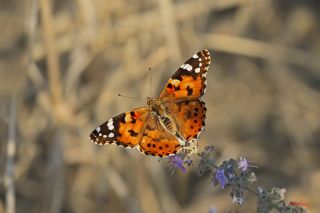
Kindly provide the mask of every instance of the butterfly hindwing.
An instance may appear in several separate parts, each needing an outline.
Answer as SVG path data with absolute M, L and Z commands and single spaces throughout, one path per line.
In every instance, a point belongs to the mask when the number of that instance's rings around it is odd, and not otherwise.
M 179 130 L 180 135 L 181 135 L 188 141 L 198 138 L 201 131 L 205 125 L 206 109 L 205 104 L 203 101 L 199 100 L 189 100 L 191 101 L 186 101 L 168 102 L 164 104 L 166 109 L 167 109 L 167 113 L 174 117 L 175 120 Z
M 121 145 L 125 147 L 133 147 L 137 146 L 139 142 L 141 137 L 141 133 L 147 116 L 149 112 L 149 108 L 144 107 L 138 108 L 121 114 L 109 120 L 101 125 L 92 132 L 89 137 L 92 142 L 101 145 L 113 143 L 116 143 L 117 145 Z
M 150 115 L 150 116 L 146 122 L 146 125 L 139 146 L 140 144 L 140 151 L 148 155 L 158 156 L 160 157 L 167 156 L 173 154 L 175 154 L 181 147 L 178 141 L 175 136 L 168 132 L 161 124 L 158 118 L 154 115 Z
M 164 101 L 168 100 L 177 99 L 184 99 L 186 98 L 191 99 L 195 99 L 201 97 L 205 93 L 206 85 L 206 76 L 211 60 L 209 51 L 205 49 L 195 54 L 182 65 L 178 68 L 176 72 L 174 73 L 166 84 L 164 89 L 161 93 L 159 99 L 163 99 Z

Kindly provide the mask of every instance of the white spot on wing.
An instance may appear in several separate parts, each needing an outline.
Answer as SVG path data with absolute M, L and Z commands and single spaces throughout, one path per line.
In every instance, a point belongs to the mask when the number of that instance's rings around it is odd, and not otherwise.
M 193 69 L 191 65 L 189 64 L 183 64 L 180 68 L 184 69 L 188 71 L 191 71 Z
M 181 81 L 177 79 L 174 79 L 169 82 L 176 87 L 178 87 L 180 85 Z
M 191 71 L 193 69 L 191 65 L 187 64 L 186 63 L 185 68 L 186 70 Z
M 109 133 L 108 137 L 110 138 L 114 137 L 114 133 L 112 132 L 110 133 Z
M 198 58 L 198 56 L 199 55 L 195 54 L 194 53 L 193 58 Z
M 125 122 L 127 123 L 132 121 L 132 118 L 130 114 L 126 114 L 125 117 Z
M 196 68 L 195 71 L 197 73 L 201 72 L 200 71 L 200 68 Z
M 114 128 L 113 124 L 113 120 L 109 120 L 109 122 L 107 124 L 109 130 L 113 130 Z
M 97 132 L 100 132 L 101 130 L 100 126 L 99 128 L 98 126 L 96 129 Z

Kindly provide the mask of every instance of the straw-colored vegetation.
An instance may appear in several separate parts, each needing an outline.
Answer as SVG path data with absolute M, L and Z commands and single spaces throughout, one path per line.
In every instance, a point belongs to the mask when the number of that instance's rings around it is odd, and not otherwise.
M 149 96 L 149 67 L 152 68 L 152 96 L 156 97 L 174 70 L 197 51 L 206 48 L 210 50 L 213 61 L 208 73 L 208 88 L 205 97 L 208 109 L 206 130 L 202 134 L 199 142 L 200 148 L 210 144 L 214 145 L 221 160 L 245 156 L 259 167 L 257 174 L 259 185 L 269 187 L 275 186 L 287 188 L 287 199 L 310 203 L 308 209 L 311 213 L 320 208 L 319 198 L 320 186 L 319 148 L 320 116 L 320 72 L 319 5 L 316 1 L 236 0 L 144 0 L 140 1 L 126 0 L 72 0 L 0 0 L 0 7 L 0 137 L 1 141 L 0 152 L 0 212 L 81 212 L 206 213 L 211 206 L 217 208 L 219 212 L 255 212 L 255 195 L 250 196 L 243 207 L 233 205 L 227 192 L 210 185 L 210 179 L 196 177 L 197 167 L 191 167 L 185 175 L 178 171 L 171 175 L 166 159 L 162 160 L 142 155 L 138 151 L 111 146 L 98 146 L 89 142 L 88 136 L 94 128 L 111 117 L 131 108 L 145 105 L 145 98 Z M 117 97 L 117 93 L 140 98 L 135 100 Z

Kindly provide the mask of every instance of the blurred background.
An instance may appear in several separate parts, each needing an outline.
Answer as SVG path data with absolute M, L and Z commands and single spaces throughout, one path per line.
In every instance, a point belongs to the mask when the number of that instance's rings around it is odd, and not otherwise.
M 208 75 L 208 88 L 205 97 L 208 109 L 206 127 L 199 140 L 200 149 L 207 145 L 214 145 L 217 153 L 217 164 L 224 160 L 244 156 L 258 166 L 256 186 L 287 188 L 286 200 L 309 202 L 309 213 L 320 209 L 319 197 L 320 187 L 320 47 L 319 2 L 315 0 L 171 0 L 119 0 L 115 1 L 97 0 L 0 0 L 0 173 L 0 212 L 63 212 L 194 213 L 207 213 L 211 207 L 220 212 L 256 212 L 256 199 L 254 194 L 247 194 L 247 201 L 242 208 L 232 203 L 228 191 L 210 185 L 210 177 L 198 178 L 196 166 L 190 168 L 186 174 L 177 171 L 172 174 L 166 159 L 160 160 L 153 157 L 141 155 L 138 151 L 112 146 L 96 146 L 87 139 L 91 131 L 103 122 L 114 116 L 132 108 L 146 105 L 145 98 L 149 96 L 148 69 L 152 68 L 152 96 L 156 98 L 169 77 L 184 61 L 203 48 L 209 49 L 213 60 Z M 139 98 L 135 100 L 117 97 L 118 93 Z

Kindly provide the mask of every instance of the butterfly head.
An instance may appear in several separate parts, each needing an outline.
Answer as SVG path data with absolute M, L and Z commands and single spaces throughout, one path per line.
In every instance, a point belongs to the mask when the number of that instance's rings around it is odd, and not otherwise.
M 148 97 L 147 99 L 147 103 L 152 112 L 153 112 L 158 115 L 160 115 L 164 113 L 163 111 L 164 111 L 162 106 L 161 105 L 161 101 L 158 99 Z
M 155 98 L 147 97 L 146 100 L 148 106 L 151 106 L 152 102 L 154 102 L 156 99 Z

